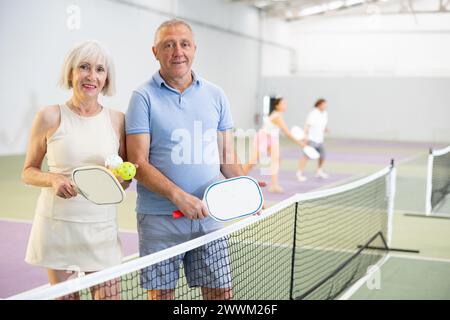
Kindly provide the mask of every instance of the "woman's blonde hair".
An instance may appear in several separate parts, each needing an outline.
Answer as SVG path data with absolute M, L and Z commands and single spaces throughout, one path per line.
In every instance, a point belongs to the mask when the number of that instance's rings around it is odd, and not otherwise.
M 92 59 L 97 60 L 103 60 L 105 63 L 105 67 L 107 71 L 107 76 L 105 84 L 102 90 L 103 95 L 112 96 L 116 92 L 115 81 L 115 72 L 114 63 L 111 56 L 106 48 L 105 48 L 96 41 L 86 41 L 77 45 L 69 51 L 65 58 L 59 81 L 60 86 L 66 89 L 70 89 L 73 87 L 71 81 L 71 74 L 73 69 L 79 66 L 82 61 Z

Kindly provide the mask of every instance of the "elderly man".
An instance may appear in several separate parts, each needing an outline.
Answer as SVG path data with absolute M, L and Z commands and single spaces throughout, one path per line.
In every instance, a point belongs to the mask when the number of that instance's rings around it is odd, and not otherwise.
M 196 50 L 192 29 L 186 22 L 179 20 L 170 20 L 161 24 L 156 31 L 152 50 L 161 67 L 149 81 L 133 92 L 126 116 L 126 127 L 128 160 L 140 165 L 137 175 L 137 211 L 140 255 L 144 256 L 178 244 L 219 229 L 222 225 L 209 217 L 207 209 L 201 200 L 204 191 L 210 183 L 223 179 L 243 175 L 242 167 L 234 150 L 232 130 L 233 126 L 229 103 L 223 91 L 215 85 L 201 78 L 191 70 Z M 141 276 L 142 286 L 147 290 L 149 299 L 173 299 L 182 261 L 188 283 L 191 287 L 201 287 L 203 299 L 228 299 L 232 298 L 230 264 L 226 240 L 221 239 L 146 269 Z M 185 216 L 180 219 L 172 219 L 173 210 L 180 210 Z

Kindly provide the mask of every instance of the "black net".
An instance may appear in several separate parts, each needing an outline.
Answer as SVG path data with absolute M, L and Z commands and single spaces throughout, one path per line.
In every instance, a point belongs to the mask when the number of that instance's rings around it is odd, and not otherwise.
M 91 299 L 95 297 L 99 299 L 130 299 L 134 300 L 149 299 L 177 299 L 186 300 L 209 299 L 290 299 L 294 216 L 296 204 L 294 203 L 289 206 L 280 210 L 266 219 L 259 221 L 214 241 L 208 241 L 209 236 L 204 236 L 205 244 L 197 248 L 172 257 L 164 261 L 130 273 L 124 274 L 112 281 L 62 297 L 64 299 Z
M 369 267 L 377 263 L 386 252 L 386 244 L 384 240 L 387 234 L 389 198 L 386 177 L 383 176 L 358 188 L 330 196 L 299 202 L 299 222 L 297 228 L 294 275 L 294 297 L 301 299 L 332 299 L 337 297 L 340 293 L 367 273 Z
M 431 185 L 431 204 L 432 212 L 439 208 L 439 206 L 443 204 L 446 197 L 450 192 L 450 148 L 447 152 L 441 155 L 434 155 L 433 158 L 432 174 Z

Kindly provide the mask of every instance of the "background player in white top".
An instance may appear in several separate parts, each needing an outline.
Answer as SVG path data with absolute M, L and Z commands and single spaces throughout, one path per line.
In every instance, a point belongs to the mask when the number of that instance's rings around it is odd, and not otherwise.
M 313 147 L 319 152 L 320 156 L 318 160 L 318 165 L 316 173 L 317 177 L 325 179 L 329 176 L 322 169 L 325 160 L 324 137 L 325 133 L 328 132 L 327 126 L 328 122 L 327 103 L 326 99 L 318 99 L 315 104 L 315 108 L 308 114 L 304 131 L 307 140 L 307 144 Z M 297 179 L 302 182 L 308 180 L 303 174 L 306 164 L 309 158 L 304 154 L 303 154 L 299 162 L 299 168 L 297 172 Z

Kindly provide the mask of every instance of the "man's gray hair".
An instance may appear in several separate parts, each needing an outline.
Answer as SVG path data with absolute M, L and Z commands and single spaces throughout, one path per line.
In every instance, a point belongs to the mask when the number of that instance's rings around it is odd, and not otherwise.
M 192 34 L 193 36 L 193 31 L 191 27 L 186 21 L 174 18 L 175 19 L 168 20 L 164 22 L 156 29 L 154 37 L 154 46 L 156 47 L 158 44 L 160 40 L 160 38 L 159 36 L 162 29 L 169 27 L 173 27 L 178 25 L 182 25 L 186 27 Z

